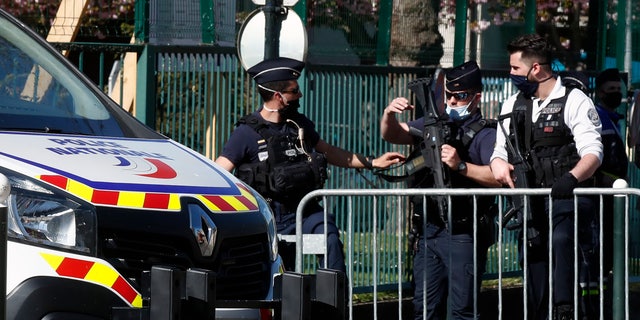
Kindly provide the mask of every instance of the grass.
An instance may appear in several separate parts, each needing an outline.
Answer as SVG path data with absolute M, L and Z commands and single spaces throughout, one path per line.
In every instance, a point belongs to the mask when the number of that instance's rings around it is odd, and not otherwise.
M 377 297 L 378 301 L 389 301 L 396 300 L 400 297 L 397 291 L 377 291 Z M 353 295 L 353 304 L 364 303 L 369 303 L 373 302 L 374 298 L 373 293 L 357 293 Z M 522 277 L 511 277 L 507 278 L 502 278 L 502 288 L 508 288 L 522 286 Z M 498 289 L 498 279 L 492 279 L 490 280 L 483 280 L 481 290 L 494 290 Z M 403 298 L 411 297 L 413 294 L 412 290 L 404 290 L 402 294 Z M 640 290 L 640 284 L 637 284 L 635 289 Z

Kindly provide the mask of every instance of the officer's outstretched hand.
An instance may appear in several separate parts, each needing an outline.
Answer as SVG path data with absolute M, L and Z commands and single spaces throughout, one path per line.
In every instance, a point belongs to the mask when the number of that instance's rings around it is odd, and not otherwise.
M 552 185 L 551 196 L 555 199 L 565 199 L 573 197 L 573 191 L 578 184 L 578 179 L 569 172 L 567 172 Z
M 400 163 L 405 161 L 405 156 L 400 153 L 396 152 L 387 152 L 379 157 L 372 160 L 372 164 L 373 168 L 387 168 L 391 166 L 392 165 Z
M 409 110 L 413 110 L 415 107 L 409 103 L 411 102 L 406 98 L 402 97 L 398 97 L 391 101 L 391 102 L 386 108 L 385 113 L 387 112 L 395 114 L 400 114 L 404 112 Z

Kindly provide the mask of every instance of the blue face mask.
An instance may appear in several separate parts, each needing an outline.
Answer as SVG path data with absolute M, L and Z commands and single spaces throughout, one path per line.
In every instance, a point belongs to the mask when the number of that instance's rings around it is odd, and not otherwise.
M 539 84 L 538 82 L 531 82 L 528 80 L 528 76 L 532 69 L 532 67 L 528 72 L 526 76 L 522 76 L 510 74 L 511 82 L 526 96 L 531 97 L 537 91 Z
M 450 118 L 451 119 L 455 121 L 461 121 L 467 118 L 470 114 L 469 108 L 470 104 L 469 104 L 461 106 L 455 107 L 453 107 L 453 108 L 447 105 L 446 110 L 446 111 Z
M 540 84 L 536 82 L 532 82 L 528 81 L 527 76 L 520 76 L 511 74 L 510 77 L 513 84 L 526 96 L 527 96 L 531 97 L 537 90 L 539 85 Z

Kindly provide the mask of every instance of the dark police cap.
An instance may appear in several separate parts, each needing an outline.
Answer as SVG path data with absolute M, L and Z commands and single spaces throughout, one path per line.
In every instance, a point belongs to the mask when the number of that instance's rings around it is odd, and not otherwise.
M 445 75 L 445 86 L 447 91 L 453 92 L 471 90 L 481 89 L 482 85 L 481 80 L 481 73 L 476 61 L 468 61 L 447 71 Z
M 247 71 L 250 75 L 258 84 L 262 84 L 277 81 L 296 80 L 300 77 L 301 72 L 305 65 L 303 62 L 293 59 L 282 57 L 265 60 L 248 69 Z
M 618 69 L 616 68 L 611 68 L 603 71 L 596 77 L 596 88 L 598 88 L 603 84 L 606 82 L 611 81 L 621 81 L 621 77 Z

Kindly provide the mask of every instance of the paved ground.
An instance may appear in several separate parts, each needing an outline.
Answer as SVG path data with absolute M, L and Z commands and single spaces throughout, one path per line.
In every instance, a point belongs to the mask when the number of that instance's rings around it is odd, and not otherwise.
M 502 319 L 522 319 L 522 287 L 515 287 L 502 290 L 502 302 L 503 306 L 502 315 Z M 483 291 L 480 297 L 479 305 L 482 315 L 482 319 L 498 319 L 498 290 L 487 289 Z M 381 320 L 398 319 L 398 304 L 395 302 L 383 302 L 378 304 L 377 318 Z M 632 287 L 630 291 L 629 304 L 629 314 L 631 320 L 640 315 L 640 288 L 636 288 Z M 359 304 L 354 307 L 354 320 L 370 320 L 374 319 L 373 304 Z M 410 298 L 408 298 L 402 302 L 403 309 L 402 316 L 403 320 L 413 319 L 412 314 L 412 304 Z M 605 316 L 606 319 L 610 318 Z

